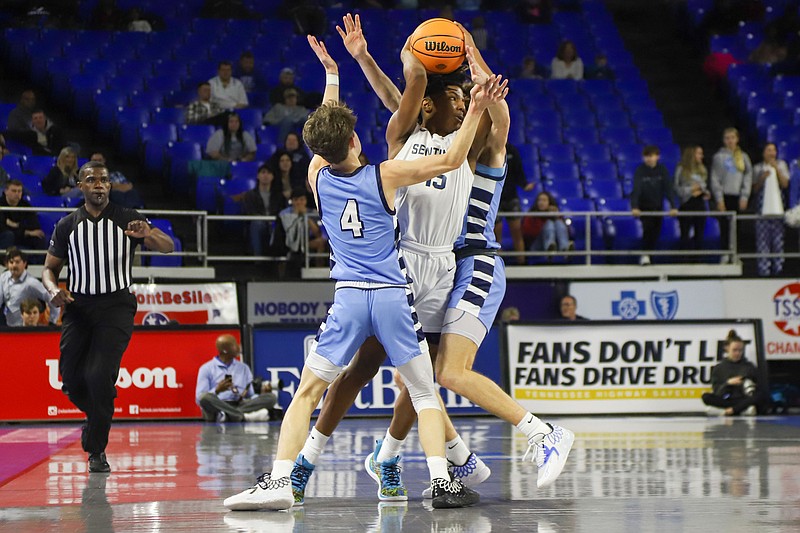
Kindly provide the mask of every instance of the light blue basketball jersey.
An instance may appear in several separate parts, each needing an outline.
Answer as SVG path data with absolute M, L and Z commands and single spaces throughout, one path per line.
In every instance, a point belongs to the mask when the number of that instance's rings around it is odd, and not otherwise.
M 394 209 L 390 208 L 383 193 L 378 165 L 366 165 L 349 174 L 338 172 L 330 167 L 324 167 L 319 171 L 316 184 L 320 215 L 331 245 L 331 278 L 338 281 L 405 286 L 408 280 L 401 270 L 397 246 L 398 234 L 397 221 Z
M 486 249 L 500 249 L 500 244 L 495 240 L 494 228 L 507 170 L 507 164 L 500 168 L 494 168 L 479 164 L 476 168 L 474 180 L 470 195 L 467 212 L 464 217 L 462 232 L 455 242 L 454 248 L 457 250 L 465 248 Z

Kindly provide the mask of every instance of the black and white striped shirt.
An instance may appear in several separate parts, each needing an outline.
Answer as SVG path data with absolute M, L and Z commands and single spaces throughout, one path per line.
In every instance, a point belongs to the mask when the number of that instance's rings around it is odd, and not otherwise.
M 135 220 L 147 220 L 144 216 L 132 209 L 109 203 L 97 218 L 92 217 L 83 206 L 59 221 L 52 236 L 48 252 L 55 257 L 68 260 L 69 274 L 69 292 L 85 295 L 97 295 L 111 293 L 127 288 L 132 282 L 132 267 L 135 247 L 142 244 L 143 240 L 129 237 L 124 234 L 129 222 Z

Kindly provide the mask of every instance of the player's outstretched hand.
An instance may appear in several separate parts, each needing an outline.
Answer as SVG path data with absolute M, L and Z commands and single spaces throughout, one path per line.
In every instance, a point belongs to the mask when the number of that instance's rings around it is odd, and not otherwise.
M 480 110 L 485 109 L 491 105 L 504 99 L 508 92 L 508 80 L 502 79 L 502 75 L 490 75 L 485 85 L 475 85 L 470 92 L 471 103 L 471 107 L 475 106 Z
M 310 46 L 324 67 L 327 73 L 332 74 L 338 74 L 338 65 L 329 54 L 323 42 L 317 40 L 317 38 L 312 35 L 308 35 L 307 38 Z
M 466 46 L 475 47 L 474 39 L 469 30 L 458 21 L 451 21 L 462 30 L 464 37 L 464 41 Z
M 420 60 L 412 53 L 411 46 L 411 36 L 409 36 L 401 50 L 400 57 L 404 70 L 411 69 L 414 74 L 426 76 L 426 71 L 424 66 Z
M 467 45 L 465 49 L 467 59 L 471 76 L 471 79 L 474 84 L 481 85 L 486 84 L 489 78 L 489 74 L 482 68 L 475 57 L 475 50 L 473 46 Z
M 353 58 L 357 60 L 367 54 L 367 42 L 363 34 L 360 18 L 358 14 L 354 16 L 348 12 L 343 18 L 344 29 L 337 25 L 336 29 L 343 41 L 344 46 Z

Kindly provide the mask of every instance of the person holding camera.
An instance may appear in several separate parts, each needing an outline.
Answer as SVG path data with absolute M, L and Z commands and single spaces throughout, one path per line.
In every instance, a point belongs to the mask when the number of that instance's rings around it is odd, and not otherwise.
M 240 360 L 241 348 L 237 341 L 232 335 L 225 334 L 218 337 L 216 341 L 217 355 L 199 368 L 196 389 L 196 400 L 202 411 L 204 420 L 220 422 L 267 421 L 274 417 L 277 398 L 270 382 L 263 382 L 257 387 L 253 387 L 254 381 L 250 368 Z

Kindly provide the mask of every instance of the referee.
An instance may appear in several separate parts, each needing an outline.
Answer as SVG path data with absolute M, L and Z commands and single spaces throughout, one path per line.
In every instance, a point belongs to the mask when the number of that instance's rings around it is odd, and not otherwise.
M 114 410 L 115 387 L 122 356 L 132 336 L 134 316 L 137 308 L 135 296 L 128 290 L 132 280 L 132 266 L 135 246 L 143 244 L 164 254 L 174 250 L 173 240 L 157 228 L 151 228 L 146 219 L 135 210 L 108 203 L 111 184 L 107 167 L 102 162 L 90 161 L 81 167 L 78 174 L 78 185 L 85 199 L 84 205 L 59 221 L 53 233 L 45 262 L 42 279 L 54 305 L 65 306 L 63 315 L 59 366 L 65 392 L 73 404 L 86 414 L 87 420 L 82 429 L 82 447 L 89 454 L 88 465 L 89 472 L 111 472 L 105 452 Z M 69 265 L 68 291 L 58 287 L 57 280 L 66 260 Z

